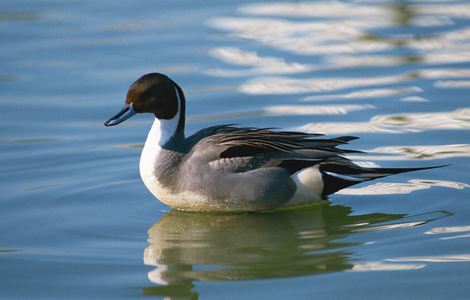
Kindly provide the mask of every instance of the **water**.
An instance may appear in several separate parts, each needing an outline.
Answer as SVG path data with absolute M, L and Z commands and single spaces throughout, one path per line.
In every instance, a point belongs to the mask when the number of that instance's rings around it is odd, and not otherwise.
M 0 125 L 1 195 L 0 202 L 0 297 L 8 299 L 57 298 L 138 298 L 148 296 L 163 298 L 239 299 L 384 298 L 394 299 L 467 298 L 470 269 L 469 137 L 470 119 L 470 4 L 466 1 L 326 1 L 322 2 L 178 1 L 88 1 L 3 1 L 0 16 Z M 183 87 L 188 97 L 188 133 L 213 124 L 227 123 L 359 136 L 349 147 L 370 152 L 352 157 L 367 165 L 410 166 L 450 165 L 444 168 L 399 175 L 342 191 L 326 203 L 308 208 L 263 214 L 212 215 L 174 212 L 153 198 L 140 181 L 138 170 L 139 154 L 152 118 L 141 115 L 116 128 L 106 128 L 101 124 L 121 107 L 128 85 L 142 74 L 154 71 L 167 73 Z

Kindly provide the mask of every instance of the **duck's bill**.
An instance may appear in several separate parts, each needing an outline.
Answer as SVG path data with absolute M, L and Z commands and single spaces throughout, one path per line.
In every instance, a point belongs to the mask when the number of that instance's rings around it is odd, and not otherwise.
M 119 124 L 135 115 L 137 113 L 136 112 L 133 107 L 132 103 L 130 104 L 126 104 L 121 111 L 114 116 L 112 117 L 103 124 L 106 126 L 113 126 Z

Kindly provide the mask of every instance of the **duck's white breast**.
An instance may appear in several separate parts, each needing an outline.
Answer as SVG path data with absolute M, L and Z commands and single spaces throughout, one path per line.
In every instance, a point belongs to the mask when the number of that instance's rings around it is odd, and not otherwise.
M 208 209 L 209 199 L 205 196 L 195 192 L 190 191 L 186 191 L 175 193 L 170 189 L 162 185 L 158 180 L 155 168 L 159 154 L 162 149 L 160 145 L 160 138 L 161 130 L 157 119 L 150 131 L 141 154 L 139 166 L 140 175 L 147 189 L 160 201 L 174 208 L 181 209 Z

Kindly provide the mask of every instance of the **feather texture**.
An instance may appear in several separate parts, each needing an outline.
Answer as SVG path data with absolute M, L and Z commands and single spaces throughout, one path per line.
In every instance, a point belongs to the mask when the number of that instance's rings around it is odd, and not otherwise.
M 279 167 L 285 169 L 291 175 L 303 169 L 318 165 L 323 178 L 324 186 L 322 195 L 326 196 L 352 185 L 398 173 L 421 170 L 430 168 L 366 168 L 355 164 L 343 155 L 350 153 L 362 153 L 362 151 L 336 148 L 358 138 L 353 136 L 344 136 L 333 138 L 318 138 L 322 134 L 312 134 L 288 131 L 274 131 L 270 128 L 237 128 L 231 124 L 211 127 L 202 130 L 187 139 L 194 151 L 200 153 L 200 147 L 204 149 L 203 153 L 212 153 L 206 149 L 214 148 L 211 166 L 225 173 L 233 173 L 244 172 L 260 168 Z
M 357 138 L 349 136 L 340 137 L 331 139 L 317 138 L 321 134 L 311 134 L 288 131 L 275 131 L 270 128 L 238 128 L 231 125 L 221 125 L 204 129 L 188 138 L 192 153 L 204 153 L 211 156 L 211 165 L 225 172 L 242 172 L 264 167 L 282 167 L 292 174 L 304 168 L 318 164 L 335 158 L 348 161 L 341 154 L 360 151 L 339 149 L 335 148 Z

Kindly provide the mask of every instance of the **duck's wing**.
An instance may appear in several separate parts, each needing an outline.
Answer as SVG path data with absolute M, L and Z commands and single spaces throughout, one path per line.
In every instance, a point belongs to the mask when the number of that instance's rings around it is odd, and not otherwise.
M 323 178 L 324 187 L 322 195 L 326 196 L 344 188 L 363 182 L 399 173 L 435 168 L 436 167 L 412 168 L 368 168 L 357 165 L 343 155 L 350 153 L 363 153 L 360 151 L 336 148 L 358 138 L 350 136 L 343 136 L 331 139 L 317 138 L 320 134 L 311 134 L 288 131 L 274 131 L 269 128 L 237 128 L 230 125 L 223 125 L 206 128 L 188 139 L 191 143 L 192 153 L 196 155 L 204 155 L 204 159 L 213 167 L 224 173 L 233 173 L 244 172 L 260 168 L 275 167 L 284 168 L 289 174 L 293 174 L 305 168 L 318 165 Z
M 230 125 L 208 127 L 188 138 L 192 154 L 201 155 L 215 167 L 225 172 L 243 172 L 262 167 L 282 167 L 292 174 L 303 168 L 323 162 L 328 158 L 342 158 L 341 154 L 358 151 L 338 149 L 336 147 L 356 138 L 347 136 L 332 139 L 314 138 L 321 135 L 287 131 L 274 131 L 269 128 L 237 128 Z
M 229 128 L 234 128 L 233 125 L 235 124 L 226 124 L 222 125 L 218 125 L 205 128 L 200 130 L 188 137 L 186 141 L 190 149 L 191 148 L 192 148 L 199 142 L 203 139 L 210 136 L 220 133 L 228 129 Z
M 228 124 L 209 127 L 198 131 L 187 139 L 190 148 L 196 146 L 199 142 L 216 144 L 225 146 L 229 151 L 223 154 L 225 157 L 238 156 L 266 151 L 277 151 L 288 152 L 297 149 L 306 149 L 311 148 L 327 150 L 332 150 L 338 152 L 359 152 L 351 150 L 343 150 L 335 149 L 336 146 L 346 143 L 358 137 L 346 136 L 330 139 L 310 139 L 314 137 L 322 136 L 322 134 L 316 134 L 288 131 L 275 131 L 271 128 L 256 128 L 248 127 L 242 128 L 234 127 L 233 124 Z

